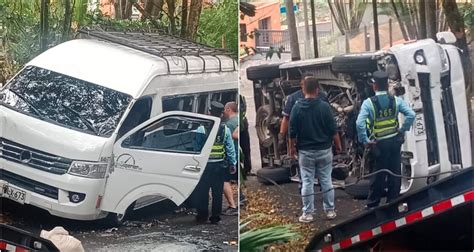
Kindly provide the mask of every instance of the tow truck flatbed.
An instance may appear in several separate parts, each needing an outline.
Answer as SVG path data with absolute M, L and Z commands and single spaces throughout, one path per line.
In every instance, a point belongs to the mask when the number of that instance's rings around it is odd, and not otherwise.
M 381 251 L 390 250 L 463 250 L 470 251 L 474 250 L 473 232 L 474 226 L 473 222 L 474 208 L 474 167 L 469 167 L 454 173 L 450 176 L 411 193 L 407 193 L 392 203 L 380 206 L 315 235 L 306 248 L 307 251 L 366 250 L 376 249 Z

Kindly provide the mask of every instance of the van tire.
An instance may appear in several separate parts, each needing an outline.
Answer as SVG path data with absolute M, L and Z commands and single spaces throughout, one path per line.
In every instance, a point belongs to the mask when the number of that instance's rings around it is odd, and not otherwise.
M 269 79 L 279 78 L 280 76 L 279 63 L 277 64 L 268 64 L 250 67 L 246 70 L 247 75 L 247 79 L 254 81 Z
M 371 58 L 375 55 L 372 53 L 361 53 L 359 54 L 349 54 L 334 56 L 332 60 L 331 67 L 333 72 L 340 73 L 348 73 L 346 74 L 357 73 L 374 72 L 378 70 L 377 65 L 377 60 Z
M 358 199 L 367 199 L 369 192 L 370 183 L 369 179 L 361 179 L 355 184 L 349 186 L 345 186 L 345 192 L 353 197 L 353 198 Z M 345 184 L 351 184 L 356 182 L 358 178 L 352 177 L 347 177 L 345 180 Z
M 104 219 L 106 227 L 118 227 L 122 226 L 125 220 L 129 217 L 131 212 L 133 212 L 134 206 L 135 206 L 135 202 L 133 202 L 126 210 L 124 214 L 120 214 L 109 212 L 105 219 Z
M 273 167 L 275 168 L 264 168 L 260 169 L 256 172 L 257 178 L 258 181 L 263 184 L 269 185 L 273 185 L 273 183 L 265 178 L 267 178 L 279 184 L 281 183 L 285 183 L 290 182 L 290 167 L 277 167 L 279 168 Z

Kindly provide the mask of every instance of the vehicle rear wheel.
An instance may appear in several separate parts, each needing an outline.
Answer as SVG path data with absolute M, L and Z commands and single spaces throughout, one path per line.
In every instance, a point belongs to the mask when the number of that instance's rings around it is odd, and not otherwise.
M 367 199 L 369 191 L 370 181 L 367 179 L 362 179 L 358 181 L 357 182 L 357 178 L 353 177 L 348 177 L 344 180 L 346 185 L 351 184 L 351 185 L 345 187 L 345 192 L 353 197 L 353 198 L 358 199 Z
M 269 181 L 271 180 L 279 184 L 281 183 L 285 183 L 290 182 L 290 167 L 276 167 L 272 168 L 263 168 L 257 171 L 256 176 L 257 174 L 257 180 L 262 183 L 265 184 L 270 185 L 268 184 L 273 184 L 273 183 Z
M 373 53 L 362 53 L 360 54 L 350 54 L 335 56 L 333 57 L 331 66 L 333 71 L 337 73 L 361 73 L 368 72 L 373 73 L 371 72 L 377 71 L 377 60 L 373 59 Z
M 247 79 L 254 81 L 269 79 L 279 78 L 280 76 L 279 63 L 277 64 L 268 64 L 256 66 L 251 67 L 247 68 Z

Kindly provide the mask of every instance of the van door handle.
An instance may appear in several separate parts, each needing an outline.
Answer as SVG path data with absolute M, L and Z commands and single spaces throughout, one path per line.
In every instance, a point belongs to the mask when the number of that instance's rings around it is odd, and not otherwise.
M 200 166 L 192 165 L 188 165 L 186 166 L 185 166 L 183 170 L 187 171 L 196 172 L 200 172 L 201 168 Z

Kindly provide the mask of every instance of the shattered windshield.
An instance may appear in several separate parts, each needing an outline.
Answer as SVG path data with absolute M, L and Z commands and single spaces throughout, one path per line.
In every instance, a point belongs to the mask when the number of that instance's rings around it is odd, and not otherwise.
M 0 103 L 21 112 L 43 120 L 76 130 L 104 137 L 109 137 L 115 129 L 123 113 L 133 98 L 126 94 L 78 79 L 34 66 L 26 66 L 0 93 Z

